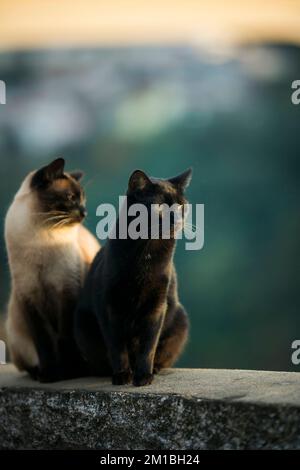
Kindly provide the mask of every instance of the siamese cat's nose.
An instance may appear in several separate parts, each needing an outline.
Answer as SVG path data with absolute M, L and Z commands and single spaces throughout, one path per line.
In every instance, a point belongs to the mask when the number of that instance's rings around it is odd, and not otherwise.
M 85 207 L 84 206 L 80 206 L 79 208 L 79 212 L 80 216 L 85 217 L 86 217 L 87 213 L 87 211 Z
M 78 207 L 72 211 L 73 216 L 77 218 L 83 219 L 87 214 L 87 212 L 84 206 L 80 206 Z

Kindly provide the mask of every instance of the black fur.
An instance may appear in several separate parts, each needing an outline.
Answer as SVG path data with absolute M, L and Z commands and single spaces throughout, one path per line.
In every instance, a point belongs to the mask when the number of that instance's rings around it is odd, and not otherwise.
M 75 338 L 88 367 L 90 373 L 98 375 L 112 374 L 112 382 L 117 385 L 132 382 L 137 386 L 150 384 L 154 374 L 162 368 L 172 366 L 182 350 L 187 338 L 188 326 L 187 316 L 178 299 L 176 274 L 173 259 L 175 243 L 174 235 L 169 239 L 146 240 L 142 239 L 109 239 L 94 260 L 84 286 L 75 317 Z M 129 181 L 127 194 L 129 206 L 134 203 L 144 203 L 149 209 L 151 204 L 185 204 L 184 190 L 191 178 L 191 169 L 171 180 L 149 178 L 144 172 L 137 170 L 132 175 Z

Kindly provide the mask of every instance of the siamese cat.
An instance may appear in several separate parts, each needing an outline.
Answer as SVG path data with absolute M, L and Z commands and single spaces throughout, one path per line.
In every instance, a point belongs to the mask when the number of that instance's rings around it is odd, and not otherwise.
M 132 382 L 136 386 L 149 385 L 153 379 L 153 374 L 159 372 L 162 368 L 171 367 L 182 352 L 188 336 L 188 317 L 178 298 L 176 272 L 173 260 L 176 242 L 175 233 L 184 226 L 183 204 L 187 203 L 184 192 L 191 179 L 191 169 L 178 176 L 165 180 L 148 177 L 144 172 L 137 170 L 130 176 L 127 194 L 128 213 L 131 206 L 136 203 L 146 205 L 149 215 L 152 205 L 165 204 L 169 207 L 177 204 L 179 211 L 176 218 L 171 219 L 170 237 L 165 240 L 161 229 L 163 214 L 160 215 L 159 238 L 150 239 L 150 228 L 147 240 L 141 237 L 136 239 L 116 237 L 109 238 L 106 244 L 96 256 L 88 273 L 75 316 L 75 338 L 91 374 L 100 375 L 112 374 L 112 384 L 119 385 Z M 115 235 L 119 233 L 120 218 L 116 225 Z M 132 218 L 128 217 L 127 230 Z
M 100 247 L 95 237 L 81 224 L 86 214 L 84 192 L 80 184 L 81 172 L 64 172 L 65 160 L 58 158 L 48 165 L 27 175 L 8 210 L 5 221 L 5 238 L 12 283 L 6 324 L 7 340 L 11 359 L 18 369 L 27 371 L 35 379 L 45 382 L 49 382 L 80 375 L 80 358 L 72 335 L 74 314 L 79 293 L 88 269 Z

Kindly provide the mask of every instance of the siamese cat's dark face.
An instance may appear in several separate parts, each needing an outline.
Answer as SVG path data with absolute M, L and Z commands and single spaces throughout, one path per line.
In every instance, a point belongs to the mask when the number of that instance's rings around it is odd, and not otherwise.
M 48 165 L 35 172 L 32 177 L 31 184 L 31 190 L 36 194 L 37 208 L 37 214 L 44 216 L 50 226 L 54 226 L 61 227 L 78 223 L 82 221 L 86 214 L 85 203 L 85 197 L 84 192 L 79 182 L 83 174 L 79 171 L 67 173 L 64 170 L 65 161 L 61 157 Z
M 184 205 L 188 203 L 184 193 L 191 180 L 192 174 L 192 169 L 188 169 L 183 173 L 175 177 L 167 179 L 161 179 L 149 177 L 141 170 L 137 170 L 130 176 L 127 193 L 128 205 L 136 204 L 142 204 L 147 207 L 149 216 L 149 222 L 154 223 L 150 220 L 152 207 L 157 207 L 161 205 L 165 205 L 170 208 L 178 206 L 176 210 L 170 213 L 170 222 L 171 234 L 174 234 L 177 230 L 182 228 L 184 223 L 184 218 L 186 214 L 184 211 Z M 164 215 L 164 211 L 159 211 L 160 228 L 162 226 L 162 222 Z

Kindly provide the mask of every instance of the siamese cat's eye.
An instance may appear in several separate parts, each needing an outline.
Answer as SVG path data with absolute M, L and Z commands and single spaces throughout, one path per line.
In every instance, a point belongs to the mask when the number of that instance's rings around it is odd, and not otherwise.
M 70 193 L 67 195 L 67 199 L 72 202 L 75 202 L 76 201 L 76 197 L 75 194 Z

